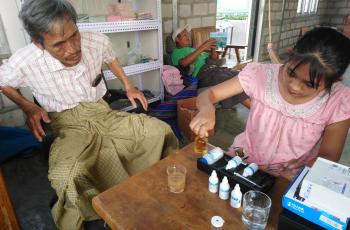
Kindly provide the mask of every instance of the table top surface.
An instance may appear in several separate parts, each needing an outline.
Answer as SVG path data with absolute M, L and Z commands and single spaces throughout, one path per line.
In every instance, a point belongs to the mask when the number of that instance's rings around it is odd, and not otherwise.
M 133 176 L 93 198 L 92 204 L 97 213 L 103 218 L 112 229 L 209 229 L 211 217 L 217 215 L 222 217 L 225 222 L 223 229 L 246 229 L 241 220 L 242 208 L 236 209 L 231 207 L 228 200 L 221 200 L 217 194 L 210 193 L 208 190 L 208 175 L 196 168 L 196 161 L 199 155 L 194 153 L 193 148 L 193 144 L 189 144 L 182 149 L 157 163 L 149 168 Z M 275 184 L 268 194 L 272 200 L 272 206 L 270 211 L 269 220 L 266 229 L 277 229 L 278 217 L 281 210 L 281 203 L 282 195 L 288 184 L 288 181 L 282 178 L 277 178 Z M 186 185 L 184 192 L 177 194 L 171 193 L 167 186 L 167 180 L 166 167 L 175 163 L 183 164 L 187 168 Z

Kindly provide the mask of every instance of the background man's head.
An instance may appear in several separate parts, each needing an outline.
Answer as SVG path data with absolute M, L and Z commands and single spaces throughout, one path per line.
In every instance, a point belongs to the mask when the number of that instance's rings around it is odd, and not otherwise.
M 188 25 L 185 25 L 185 26 L 177 28 L 176 31 L 175 29 L 172 35 L 172 38 L 176 44 L 176 46 L 180 48 L 185 47 L 190 47 L 191 45 L 190 33 L 189 32 L 190 30 Z
M 40 48 L 47 50 L 50 54 L 66 66 L 73 66 L 80 62 L 81 58 L 81 52 L 80 35 L 76 25 L 77 17 L 76 11 L 68 1 L 64 0 L 25 0 L 19 15 L 23 23 L 24 27 L 30 36 L 35 45 L 36 45 Z

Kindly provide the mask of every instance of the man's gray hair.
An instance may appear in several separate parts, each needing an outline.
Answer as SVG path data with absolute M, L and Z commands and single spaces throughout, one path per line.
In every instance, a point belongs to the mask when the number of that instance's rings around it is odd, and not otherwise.
M 25 0 L 20 11 L 19 16 L 23 23 L 25 29 L 30 36 L 33 41 L 39 41 L 43 46 L 43 40 L 42 33 L 47 33 L 51 31 L 53 24 L 60 20 L 63 24 L 64 19 L 71 19 L 75 24 L 77 20 L 77 14 L 74 8 L 69 1 L 65 0 Z

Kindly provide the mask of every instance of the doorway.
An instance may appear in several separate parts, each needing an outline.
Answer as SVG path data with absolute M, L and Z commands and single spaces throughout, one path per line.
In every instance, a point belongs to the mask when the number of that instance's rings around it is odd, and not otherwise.
M 258 10 L 259 0 L 217 0 L 217 7 L 216 28 L 220 31 L 227 32 L 227 44 L 238 45 L 244 45 L 248 48 L 240 50 L 240 54 L 242 61 L 248 60 L 253 58 L 255 48 L 254 43 L 256 35 L 257 28 Z M 234 50 L 230 48 L 227 58 L 228 65 L 234 65 L 237 61 L 235 59 Z

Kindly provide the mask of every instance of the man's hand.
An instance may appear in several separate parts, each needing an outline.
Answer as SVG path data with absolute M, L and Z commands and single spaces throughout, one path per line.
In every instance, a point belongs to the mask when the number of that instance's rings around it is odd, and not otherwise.
M 117 58 L 116 58 L 112 61 L 113 62 L 108 64 L 108 66 L 112 72 L 118 79 L 122 81 L 124 86 L 126 90 L 126 94 L 131 103 L 134 108 L 138 107 L 137 106 L 135 99 L 139 100 L 143 108 L 147 111 L 148 107 L 148 104 L 146 99 L 142 92 L 141 92 L 130 83 L 127 76 L 125 75 L 124 71 L 119 62 Z
M 134 87 L 132 87 L 126 90 L 128 99 L 130 100 L 133 107 L 136 108 L 137 106 L 135 99 L 139 100 L 141 103 L 143 108 L 147 111 L 148 107 L 148 104 L 146 99 L 143 93 Z
M 213 47 L 216 46 L 216 40 L 214 39 L 209 39 L 205 41 L 200 47 L 202 51 L 209 50 Z
M 32 132 L 38 140 L 40 142 L 42 142 L 44 136 L 46 135 L 43 129 L 41 124 L 41 120 L 42 120 L 46 123 L 50 123 L 50 120 L 46 111 L 40 107 L 32 103 L 28 103 L 25 107 L 22 108 L 23 110 L 27 115 L 27 123 Z

